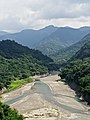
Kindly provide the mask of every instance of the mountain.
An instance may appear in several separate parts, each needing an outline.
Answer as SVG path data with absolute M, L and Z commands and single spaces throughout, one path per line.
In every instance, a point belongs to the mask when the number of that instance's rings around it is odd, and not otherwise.
M 84 46 L 82 46 L 80 50 L 72 57 L 62 69 L 61 71 L 61 75 L 60 73 L 62 79 L 64 78 L 66 83 L 68 83 L 72 89 L 74 89 L 79 98 L 83 98 L 81 99 L 87 101 L 87 102 L 90 106 L 90 41 L 86 43 L 85 42 Z
M 8 33 L 4 31 L 0 31 L 0 36 L 8 34 Z
M 53 59 L 53 60 L 57 62 L 57 61 L 62 62 L 68 60 L 72 55 L 73 54 L 78 50 L 79 50 L 78 47 L 76 51 L 76 49 L 77 45 L 72 46 L 74 45 L 72 44 L 76 44 L 78 42 L 86 35 L 90 32 L 89 26 L 85 27 L 82 27 L 77 29 L 69 27 L 54 27 L 53 25 L 49 25 L 51 26 L 48 26 L 39 30 L 26 29 L 21 31 L 21 32 L 11 34 L 7 34 L 0 37 L 0 40 L 4 40 L 9 39 L 14 40 L 19 43 L 25 46 L 28 46 L 29 48 L 33 48 L 38 50 L 42 52 L 43 54 L 47 55 Z M 75 51 L 74 49 L 75 47 Z
M 52 59 L 42 54 L 40 51 L 36 50 L 30 49 L 27 47 L 23 46 L 19 44 L 14 41 L 8 40 L 4 40 L 6 41 L 0 41 L 0 89 L 2 89 L 4 87 L 8 88 L 9 84 L 10 86 L 11 81 L 15 80 L 16 79 L 24 79 L 30 76 L 43 74 L 47 73 L 50 66 L 53 61 Z
M 56 31 L 57 27 L 55 27 L 51 25 L 52 26 L 48 26 L 42 29 L 38 30 L 27 29 L 23 30 L 20 32 L 11 34 L 7 34 L 0 37 L 0 40 L 4 40 L 9 39 L 14 40 L 19 43 L 25 46 L 28 46 L 30 48 L 35 48 L 36 45 L 37 47 L 37 45 L 40 41 L 41 40 L 45 37 L 46 37 L 52 33 L 52 32 Z
M 52 25 L 50 25 L 45 27 L 39 30 L 42 31 L 48 35 L 49 35 L 54 32 L 59 28 Z
M 79 30 L 82 31 L 90 31 L 90 26 L 82 26 L 84 27 L 80 27 Z
M 80 50 L 81 47 L 86 43 L 90 41 L 90 33 L 86 35 L 80 40 L 80 41 L 66 48 L 60 50 L 56 53 L 51 55 L 54 56 L 52 58 L 57 61 L 62 62 L 64 62 L 68 60 L 79 50 Z
M 77 51 L 75 55 L 71 57 L 70 61 L 80 59 L 90 58 L 90 41 L 88 42 L 86 42 L 84 46 L 82 46 L 80 50 L 78 52 Z
M 45 55 L 43 55 L 40 51 L 32 49 L 27 48 L 29 47 L 23 46 L 14 41 L 8 40 L 2 40 L 4 41 L 0 41 L 0 55 L 6 58 L 15 58 L 19 57 L 23 55 L 30 55 L 35 58 L 39 60 L 40 62 L 40 60 L 44 62 L 44 63 L 47 62 L 53 62 L 53 60 Z
M 44 54 L 48 55 L 52 58 L 53 58 L 53 54 L 55 54 L 60 50 L 63 48 L 65 48 L 81 40 L 89 31 L 81 31 L 78 29 L 76 29 L 68 27 L 61 27 L 59 28 L 54 32 L 47 37 L 41 40 L 39 44 L 37 45 L 37 49 L 39 50 Z

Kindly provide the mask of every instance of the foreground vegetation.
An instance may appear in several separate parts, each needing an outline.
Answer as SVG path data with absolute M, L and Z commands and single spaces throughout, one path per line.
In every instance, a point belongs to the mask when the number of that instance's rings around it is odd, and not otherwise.
M 19 113 L 15 110 L 12 110 L 9 106 L 4 104 L 0 102 L 0 120 L 23 120 L 23 116 L 18 114 Z

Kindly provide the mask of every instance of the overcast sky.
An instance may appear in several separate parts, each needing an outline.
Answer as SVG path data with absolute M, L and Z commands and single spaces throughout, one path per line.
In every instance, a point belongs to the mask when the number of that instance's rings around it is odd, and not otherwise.
M 0 0 L 0 30 L 15 31 L 19 31 L 25 28 L 29 28 L 38 29 L 44 27 L 48 25 L 63 26 L 69 26 L 76 27 L 85 26 L 89 26 L 90 24 L 90 0 Z

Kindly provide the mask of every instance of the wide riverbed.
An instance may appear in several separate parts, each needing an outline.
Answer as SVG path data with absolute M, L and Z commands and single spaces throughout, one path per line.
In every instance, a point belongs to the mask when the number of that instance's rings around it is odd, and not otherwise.
M 61 79 L 56 75 L 52 75 L 54 76 L 49 76 L 44 78 L 40 78 L 39 77 L 40 81 L 36 81 L 33 85 L 31 84 L 29 84 L 23 87 L 18 90 L 8 93 L 4 95 L 3 96 L 4 101 L 12 107 L 16 108 L 19 112 L 25 115 L 29 115 L 27 119 L 28 120 L 34 120 L 35 118 L 34 119 L 36 112 L 35 110 L 37 110 L 37 114 L 39 114 L 37 118 L 37 120 L 40 120 L 41 118 L 41 114 L 42 113 L 39 113 L 40 109 L 43 108 L 43 110 L 40 111 L 45 113 L 44 107 L 46 110 L 46 108 L 50 109 L 49 114 L 51 111 L 51 117 L 47 117 L 47 113 L 46 116 L 43 116 L 43 120 L 45 118 L 47 120 L 51 119 L 53 120 L 57 118 L 63 120 L 73 119 L 82 120 L 89 120 L 90 116 L 90 114 L 85 106 L 75 100 L 75 95 L 74 91 L 73 91 L 66 85 L 62 82 L 57 82 L 57 79 Z M 52 112 L 52 109 L 54 109 L 58 109 L 56 110 L 61 114 L 59 114 L 55 116 Z M 31 118 L 29 113 L 32 111 L 33 111 L 33 116 L 32 114 Z M 34 110 L 35 112 L 35 114 L 34 115 Z

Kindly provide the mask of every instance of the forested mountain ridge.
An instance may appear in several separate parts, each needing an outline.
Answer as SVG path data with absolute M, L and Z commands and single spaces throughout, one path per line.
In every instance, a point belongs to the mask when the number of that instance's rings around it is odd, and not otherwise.
M 62 27 L 58 28 L 55 32 L 51 33 L 48 37 L 44 38 L 38 43 L 36 48 L 42 52 L 42 53 L 47 55 L 54 59 L 56 59 L 52 56 L 58 53 L 59 55 L 60 50 L 61 52 L 63 48 L 64 49 L 72 45 L 72 44 L 76 44 L 75 43 L 80 41 L 86 34 L 90 32 L 90 31 L 81 31 L 81 30 L 69 27 Z
M 81 97 L 90 104 L 90 42 L 88 42 L 82 47 L 81 48 L 68 62 L 67 64 L 63 69 L 62 67 L 61 73 L 61 77 L 64 78 L 65 78 L 65 82 L 66 82 L 75 90 L 79 97 Z
M 28 46 L 30 48 L 36 48 L 37 44 L 44 38 L 48 36 L 53 32 L 57 30 L 58 27 L 55 27 L 51 25 L 49 26 L 48 26 L 44 28 L 38 30 L 30 29 L 25 29 L 19 32 L 13 33 L 9 33 L 5 35 L 0 36 L 0 40 L 6 40 L 7 39 L 14 40 L 19 43 L 25 46 Z
M 27 47 L 25 47 L 15 42 L 15 41 L 6 40 L 4 41 L 0 41 L 0 88 L 1 90 L 4 86 L 5 87 L 7 88 L 9 84 L 10 84 L 12 80 L 14 80 L 18 78 L 19 79 L 24 79 L 30 76 L 43 74 L 48 72 L 49 66 L 50 68 L 49 62 L 50 64 L 54 61 L 52 59 L 44 55 L 40 52 L 38 50 L 34 50 L 30 49 Z
M 60 50 L 55 54 L 52 54 L 52 55 L 55 61 L 56 58 L 56 62 L 57 61 L 61 62 L 59 61 L 64 62 L 65 62 L 69 60 L 75 53 L 79 51 L 82 46 L 86 43 L 90 41 L 90 33 L 86 35 L 80 40 L 80 41 L 66 48 L 64 48 Z
M 36 59 L 41 61 L 44 62 L 53 62 L 53 60 L 47 56 L 42 54 L 41 52 L 37 50 L 31 49 L 25 46 L 21 46 L 23 45 L 17 43 L 17 42 L 9 40 L 2 40 L 4 41 L 0 41 L 0 55 L 6 58 L 15 58 L 19 57 L 23 55 L 30 55 L 34 58 L 36 58 Z
M 69 53 L 66 49 L 71 49 L 71 47 L 69 48 L 68 47 L 77 42 L 78 42 L 86 35 L 90 32 L 90 28 L 88 27 L 77 28 L 77 29 L 69 27 L 56 27 L 52 25 L 51 25 L 49 26 L 48 26 L 44 28 L 38 30 L 28 29 L 22 30 L 21 32 L 6 34 L 1 36 L 0 39 L 0 40 L 4 40 L 9 39 L 14 40 L 19 43 L 25 46 L 29 46 L 27 47 L 37 49 L 40 51 L 44 54 L 49 56 L 56 61 L 62 61 L 64 58 L 63 56 L 65 56 L 65 59 L 69 56 L 66 55 Z M 67 54 L 65 53 L 66 51 L 67 53 Z M 71 53 L 70 54 L 71 56 Z
M 90 41 L 88 42 L 86 42 L 84 46 L 82 46 L 80 50 L 77 52 L 76 53 L 74 56 L 72 56 L 71 60 L 70 58 L 71 61 L 74 60 L 88 58 L 90 58 Z

